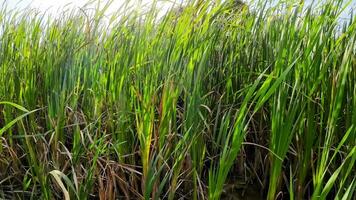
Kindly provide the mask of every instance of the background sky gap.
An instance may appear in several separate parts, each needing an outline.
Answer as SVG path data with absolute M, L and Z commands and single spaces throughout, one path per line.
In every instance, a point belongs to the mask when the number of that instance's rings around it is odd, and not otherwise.
M 48 13 L 55 16 L 64 7 L 80 7 L 86 4 L 89 0 L 0 0 L 0 7 L 2 7 L 3 3 L 7 4 L 7 8 L 25 9 L 29 7 L 38 9 L 42 12 L 46 11 Z M 351 3 L 344 13 L 340 17 L 343 19 L 347 19 L 351 10 L 355 11 L 356 7 L 356 0 L 351 0 Z M 114 11 L 118 9 L 122 3 L 127 0 L 114 0 L 107 12 L 109 13 Z M 167 3 L 167 1 L 162 0 L 161 2 L 162 10 L 168 10 L 172 4 Z M 154 0 L 131 0 L 132 2 L 136 2 L 140 1 L 144 4 L 148 4 Z M 313 0 L 305 0 L 306 4 L 310 4 Z M 103 4 L 109 0 L 100 0 Z M 248 3 L 252 0 L 244 0 Z M 178 2 L 183 0 L 177 0 Z

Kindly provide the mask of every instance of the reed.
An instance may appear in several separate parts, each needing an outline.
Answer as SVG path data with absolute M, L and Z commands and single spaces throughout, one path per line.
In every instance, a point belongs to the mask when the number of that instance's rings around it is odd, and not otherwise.
M 102 5 L 92 2 L 80 9 L 65 10 L 56 18 L 30 10 L 22 12 L 0 7 L 0 199 L 9 199 L 227 199 L 237 196 L 244 198 L 257 198 L 249 188 L 262 199 L 352 199 L 355 194 L 356 128 L 356 25 L 353 15 L 346 21 L 340 22 L 339 17 L 350 1 L 334 0 L 315 2 L 313 7 L 307 6 L 301 1 L 281 1 L 271 7 L 267 1 L 252 2 L 253 6 L 229 1 L 210 1 L 192 0 L 173 7 L 162 15 L 158 0 L 146 7 L 133 5 L 128 1 L 111 16 L 105 14 L 111 3 Z M 96 9 L 88 9 L 95 4 Z

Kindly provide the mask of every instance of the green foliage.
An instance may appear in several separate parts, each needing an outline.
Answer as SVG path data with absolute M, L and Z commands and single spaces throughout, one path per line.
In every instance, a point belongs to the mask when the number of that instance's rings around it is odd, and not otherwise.
M 187 2 L 162 14 L 158 0 L 140 10 L 143 6 L 133 5 L 128 1 L 116 12 L 109 16 L 105 16 L 110 4 L 101 5 L 91 1 L 84 8 L 64 11 L 56 19 L 30 10 L 23 12 L 0 7 L 0 198 L 9 199 L 180 199 L 220 199 L 247 193 L 253 185 L 262 199 L 288 198 L 293 199 L 352 199 L 355 193 L 356 129 L 356 24 L 353 17 L 342 23 L 338 18 L 345 7 L 346 0 L 330 0 L 309 8 L 301 1 L 281 1 L 274 6 L 265 1 L 256 2 L 250 8 L 238 1 L 196 1 Z M 94 4 L 96 9 L 89 9 Z

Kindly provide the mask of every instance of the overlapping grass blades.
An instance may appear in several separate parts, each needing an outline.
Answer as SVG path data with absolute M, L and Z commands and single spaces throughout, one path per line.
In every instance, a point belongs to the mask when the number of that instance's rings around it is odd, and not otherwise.
M 205 1 L 197 0 L 175 5 L 165 13 L 160 10 L 160 2 L 156 1 L 145 7 L 128 1 L 116 12 L 109 16 L 106 11 L 111 5 L 92 2 L 80 9 L 63 11 L 58 17 L 50 17 L 29 9 L 23 12 L 0 8 L 0 199 L 61 199 L 65 198 L 78 199 L 221 199 L 232 197 L 271 199 L 281 198 L 302 199 L 352 199 L 355 194 L 356 126 L 356 59 L 355 55 L 356 25 L 353 15 L 344 23 L 338 18 L 348 2 L 341 0 L 314 2 L 314 7 L 306 7 L 302 1 L 281 1 L 274 6 L 265 1 L 255 2 L 250 6 L 232 1 Z

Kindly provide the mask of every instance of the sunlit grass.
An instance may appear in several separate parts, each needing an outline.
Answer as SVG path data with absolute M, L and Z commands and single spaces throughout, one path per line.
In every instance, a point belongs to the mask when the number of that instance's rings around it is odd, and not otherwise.
M 30 10 L 22 13 L 4 8 L 0 9 L 0 199 L 123 199 L 217 199 L 234 197 L 270 199 L 352 199 L 356 185 L 355 174 L 356 146 L 356 59 L 355 55 L 356 27 L 353 17 L 341 25 L 338 18 L 346 1 L 329 1 L 315 8 L 306 7 L 299 1 L 290 1 L 268 8 L 263 0 L 253 9 L 245 5 L 215 1 L 192 1 L 179 7 L 175 6 L 163 15 L 155 3 L 143 10 L 124 5 L 110 17 L 105 14 L 109 4 L 93 9 L 67 10 L 54 19 Z M 259 195 L 248 197 L 251 192 Z

